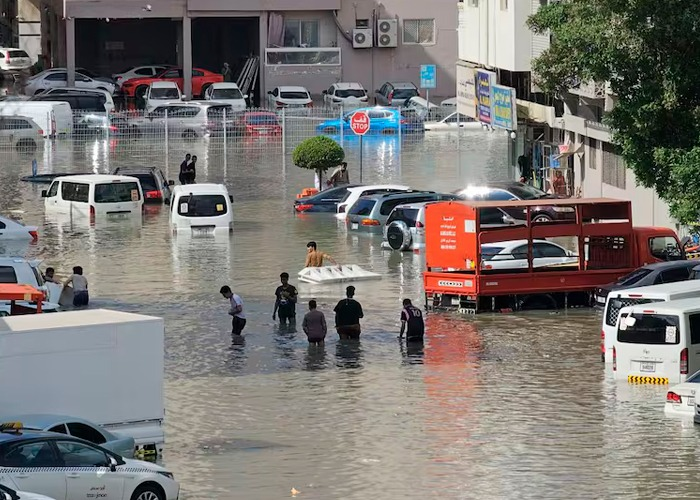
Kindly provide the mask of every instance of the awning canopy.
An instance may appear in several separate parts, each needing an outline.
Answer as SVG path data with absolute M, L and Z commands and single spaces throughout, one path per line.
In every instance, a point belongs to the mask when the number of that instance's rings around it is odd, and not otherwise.
M 572 147 L 570 146 L 568 150 L 561 153 L 557 155 L 555 155 L 555 159 L 558 160 L 567 159 L 571 156 L 575 154 L 580 154 L 584 152 L 584 146 L 581 142 Z

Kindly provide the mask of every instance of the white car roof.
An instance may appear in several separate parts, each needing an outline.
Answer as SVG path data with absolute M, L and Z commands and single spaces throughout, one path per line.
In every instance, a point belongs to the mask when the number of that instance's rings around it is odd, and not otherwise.
M 228 195 L 228 191 L 225 185 L 221 184 L 192 184 L 175 186 L 173 190 L 173 195 L 178 194 L 219 194 Z
M 481 244 L 482 248 L 497 247 L 504 247 L 504 250 L 510 249 L 519 246 L 529 243 L 527 239 L 523 239 L 521 240 L 511 240 L 500 242 L 487 243 Z M 532 242 L 541 243 L 545 243 L 560 247 L 559 245 L 550 241 L 541 239 L 536 239 Z
M 657 314 L 667 314 L 669 315 L 700 312 L 700 301 L 696 298 L 685 298 L 687 299 L 682 299 L 663 302 L 659 302 L 646 304 L 640 304 L 623 308 L 620 312 L 627 310 L 637 312 L 648 310 L 652 310 Z
M 140 182 L 136 177 L 116 175 L 100 174 L 87 174 L 85 175 L 77 175 L 57 177 L 53 180 L 74 181 L 90 183 L 104 183 L 116 181 L 133 181 Z
M 163 81 L 154 81 L 149 85 L 153 88 L 178 88 L 177 84 L 175 82 Z
M 222 89 L 226 88 L 239 89 L 238 85 L 236 83 L 232 82 L 216 82 L 212 84 L 211 83 L 211 88 L 216 89 Z
M 381 184 L 379 185 L 371 185 L 359 186 L 348 188 L 348 191 L 354 193 L 359 193 L 370 190 L 377 189 L 387 189 L 410 190 L 410 186 L 403 185 L 385 184 Z
M 360 84 L 356 82 L 338 82 L 340 83 L 335 83 L 334 86 L 338 89 L 346 90 L 349 89 L 355 89 L 364 90 L 364 87 Z
M 282 92 L 286 91 L 291 92 L 299 92 L 303 91 L 308 93 L 308 91 L 305 87 L 299 86 L 279 86 L 279 91 Z

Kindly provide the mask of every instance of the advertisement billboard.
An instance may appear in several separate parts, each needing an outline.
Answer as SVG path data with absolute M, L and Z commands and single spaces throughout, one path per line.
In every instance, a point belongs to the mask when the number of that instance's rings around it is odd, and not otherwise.
M 499 85 L 493 85 L 491 94 L 492 100 L 492 123 L 493 127 L 509 130 L 515 130 L 517 127 L 517 117 L 516 96 L 515 89 Z
M 492 124 L 492 88 L 496 81 L 496 75 L 494 72 L 483 70 L 476 70 L 476 90 L 478 118 L 479 121 L 486 124 Z
M 458 64 L 456 70 L 457 90 L 456 88 L 457 110 L 461 114 L 476 120 L 477 118 L 477 108 L 475 82 L 475 72 L 474 68 L 464 65 Z

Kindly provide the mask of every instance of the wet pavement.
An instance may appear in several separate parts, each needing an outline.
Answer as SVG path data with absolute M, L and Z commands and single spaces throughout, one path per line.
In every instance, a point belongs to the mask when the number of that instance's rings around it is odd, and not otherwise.
M 401 298 L 407 297 L 422 305 L 422 256 L 381 251 L 381 237 L 349 234 L 332 216 L 294 216 L 291 207 L 295 194 L 311 184 L 312 174 L 297 168 L 275 148 L 259 143 L 226 149 L 205 142 L 170 145 L 167 160 L 161 145 L 58 141 L 29 155 L 8 151 L 0 152 L 0 214 L 12 213 L 41 228 L 38 242 L 28 248 L 28 255 L 41 258 L 65 277 L 72 265 L 82 265 L 90 282 L 92 307 L 108 307 L 166 318 L 166 451 L 163 461 L 182 484 L 184 499 L 287 498 L 294 487 L 304 499 L 427 498 L 698 498 L 694 472 L 700 437 L 692 424 L 663 417 L 664 387 L 632 387 L 609 380 L 599 359 L 599 317 L 591 310 L 477 316 L 429 315 L 426 346 L 406 348 L 396 340 Z M 210 239 L 173 237 L 168 230 L 166 207 L 150 207 L 141 221 L 100 221 L 93 226 L 79 219 L 44 214 L 40 185 L 20 182 L 36 156 L 40 172 L 92 171 L 105 173 L 120 165 L 159 165 L 174 179 L 184 151 L 199 155 L 198 181 L 224 182 L 235 197 L 233 236 Z M 342 263 L 355 263 L 384 275 L 382 281 L 357 283 L 357 296 L 366 312 L 360 345 L 339 343 L 333 333 L 324 347 L 308 347 L 300 327 L 281 329 L 271 318 L 275 287 L 283 270 L 294 276 L 303 266 L 306 242 L 312 240 Z M 397 138 L 378 138 L 365 147 L 364 182 L 400 181 L 421 188 L 451 191 L 469 182 L 508 179 L 506 136 L 474 131 L 457 138 L 447 133 L 401 143 Z M 248 317 L 245 346 L 230 346 L 228 307 L 217 291 L 227 283 L 244 299 Z M 319 287 L 300 284 L 300 315 L 308 298 L 315 298 L 332 323 L 332 306 L 342 295 L 343 285 Z M 350 145 L 349 160 L 352 181 L 357 180 L 357 149 Z

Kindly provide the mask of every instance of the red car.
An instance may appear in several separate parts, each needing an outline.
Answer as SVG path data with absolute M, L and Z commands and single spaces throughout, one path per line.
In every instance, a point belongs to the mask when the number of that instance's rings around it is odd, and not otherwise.
M 262 111 L 258 112 L 245 112 L 240 119 L 245 131 L 246 135 L 262 136 L 271 135 L 281 135 L 282 129 L 276 114 L 272 112 L 267 112 Z
M 157 81 L 167 81 L 176 83 L 182 92 L 184 85 L 183 71 L 182 68 L 168 68 L 156 76 L 152 76 L 140 78 L 133 78 L 128 80 L 122 84 L 122 90 L 125 96 L 132 97 L 142 98 L 151 83 Z M 223 75 L 195 67 L 192 71 L 192 91 L 194 96 L 203 97 L 205 91 L 212 83 L 223 82 Z

